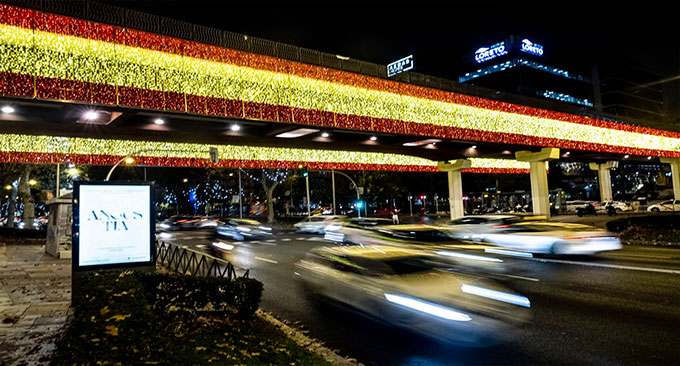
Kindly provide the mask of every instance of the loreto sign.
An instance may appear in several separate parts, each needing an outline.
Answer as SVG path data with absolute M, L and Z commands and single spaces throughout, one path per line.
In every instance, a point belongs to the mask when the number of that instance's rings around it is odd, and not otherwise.
M 478 49 L 475 53 L 475 62 L 480 63 L 508 54 L 506 47 L 504 42 L 500 42 L 489 47 L 483 47 Z
M 397 74 L 410 70 L 414 68 L 413 55 L 411 55 L 391 63 L 387 65 L 387 76 L 390 77 Z
M 153 184 L 147 184 L 105 182 L 101 183 L 87 182 L 76 182 L 74 189 L 73 212 L 73 271 L 84 271 L 105 268 L 120 268 L 150 266 L 154 265 L 155 224 L 153 198 Z

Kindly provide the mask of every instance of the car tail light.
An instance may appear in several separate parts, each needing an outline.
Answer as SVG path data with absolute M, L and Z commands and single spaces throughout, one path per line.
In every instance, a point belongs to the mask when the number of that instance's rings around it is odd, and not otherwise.
M 509 225 L 497 225 L 490 227 L 493 229 L 499 229 L 508 228 L 511 226 Z
M 618 238 L 615 236 L 600 236 L 594 235 L 596 236 L 569 236 L 563 237 L 563 239 L 568 240 L 572 240 L 591 239 L 601 239 Z

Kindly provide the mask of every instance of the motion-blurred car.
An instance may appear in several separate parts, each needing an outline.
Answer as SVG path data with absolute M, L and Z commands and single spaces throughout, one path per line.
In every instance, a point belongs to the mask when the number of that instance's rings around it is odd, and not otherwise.
M 652 212 L 669 212 L 680 211 L 680 200 L 667 200 L 669 201 L 664 201 L 659 203 L 648 206 L 647 211 Z
M 202 217 L 194 216 L 173 216 L 162 222 L 158 225 L 158 230 L 163 231 L 191 230 L 195 229 L 200 221 Z
M 479 241 L 483 239 L 484 234 L 493 232 L 507 227 L 511 224 L 520 222 L 529 221 L 546 220 L 545 216 L 513 214 L 489 214 L 487 215 L 471 215 L 462 217 L 452 220 L 446 221 L 440 224 L 444 228 L 449 229 L 448 234 L 454 238 L 467 239 L 475 241 Z
M 230 219 L 225 222 L 218 225 L 216 229 L 216 235 L 222 237 L 228 237 L 237 241 L 242 241 L 248 239 L 258 239 L 271 236 L 272 234 L 272 228 L 255 220 L 245 219 Z
M 305 285 L 312 291 L 334 301 L 358 310 L 361 314 L 377 320 L 443 341 L 469 345 L 484 345 L 494 342 L 495 336 L 527 319 L 530 302 L 528 298 L 514 292 L 490 279 L 456 272 L 454 268 L 438 262 L 436 257 L 417 250 L 387 246 L 342 246 L 315 248 L 296 264 L 296 272 Z
M 565 255 L 577 255 L 594 254 L 600 252 L 618 250 L 622 247 L 620 239 L 608 231 L 591 226 L 579 224 L 552 222 L 520 222 L 484 235 L 484 240 L 497 246 L 529 253 L 535 253 Z
M 324 234 L 327 226 L 335 222 L 343 221 L 344 216 L 334 215 L 320 215 L 318 216 L 312 216 L 308 217 L 297 223 L 293 225 L 298 233 L 311 233 Z

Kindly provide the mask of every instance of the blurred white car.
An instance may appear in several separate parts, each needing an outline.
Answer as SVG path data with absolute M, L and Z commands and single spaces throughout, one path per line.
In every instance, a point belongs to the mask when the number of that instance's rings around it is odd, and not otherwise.
M 272 228 L 259 222 L 259 221 L 247 219 L 231 219 L 226 222 L 220 223 L 216 228 L 216 235 L 219 237 L 229 237 L 237 241 L 242 241 L 248 239 L 258 239 L 272 236 Z
M 483 345 L 493 341 L 495 336 L 527 319 L 531 304 L 529 299 L 493 281 L 482 277 L 459 273 L 455 269 L 436 261 L 436 257 L 417 250 L 388 246 L 340 246 L 316 248 L 296 264 L 296 272 L 305 285 L 317 294 L 351 307 L 374 319 L 440 340 L 469 345 Z
M 297 232 L 304 233 L 311 233 L 324 234 L 326 227 L 335 222 L 342 221 L 344 217 L 337 215 L 321 215 L 317 216 L 312 216 L 308 217 L 297 223 L 294 226 Z
M 483 239 L 484 234 L 493 232 L 507 227 L 511 224 L 525 221 L 540 220 L 546 220 L 545 216 L 524 215 L 510 214 L 490 214 L 486 215 L 469 215 L 441 223 L 440 226 L 447 229 L 450 236 L 456 238 L 462 239 L 479 240 Z
M 578 224 L 554 222 L 524 222 L 510 225 L 506 228 L 493 233 L 484 234 L 484 240 L 498 246 L 530 253 L 537 253 L 567 255 L 574 255 L 593 254 L 604 251 L 620 250 L 622 246 L 619 238 L 608 231 L 591 226 Z
M 667 200 L 669 201 L 664 201 L 659 203 L 648 206 L 647 211 L 652 212 L 669 212 L 680 211 L 680 200 Z

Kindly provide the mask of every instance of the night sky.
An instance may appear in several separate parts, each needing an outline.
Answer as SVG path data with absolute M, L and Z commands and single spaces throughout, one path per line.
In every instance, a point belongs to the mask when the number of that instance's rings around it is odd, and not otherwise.
M 677 24 L 680 5 L 645 2 L 629 3 L 592 1 L 588 2 L 450 1 L 446 2 L 420 1 L 260 1 L 150 0 L 136 1 L 104 0 L 116 5 L 194 23 L 357 59 L 382 64 L 413 54 L 416 72 L 455 80 L 469 70 L 460 64 L 463 56 L 479 48 L 501 41 L 511 34 L 522 35 L 544 45 L 546 50 L 555 54 L 560 63 L 553 66 L 569 68 L 573 64 L 587 65 L 599 57 L 613 57 L 631 61 L 659 74 L 659 79 L 671 78 L 680 74 L 680 32 Z M 680 99 L 680 80 L 663 84 L 675 105 Z

